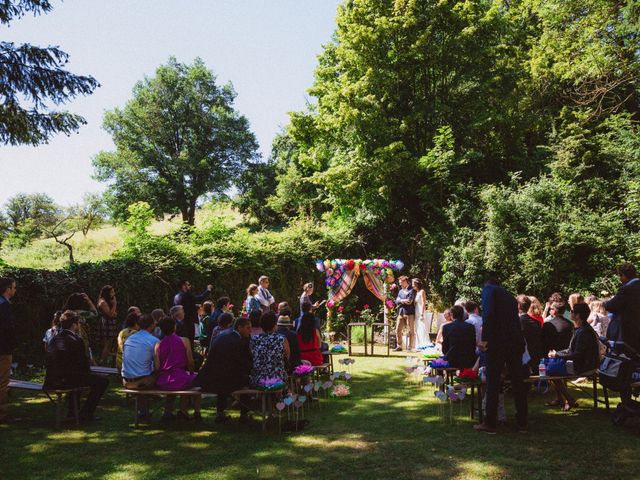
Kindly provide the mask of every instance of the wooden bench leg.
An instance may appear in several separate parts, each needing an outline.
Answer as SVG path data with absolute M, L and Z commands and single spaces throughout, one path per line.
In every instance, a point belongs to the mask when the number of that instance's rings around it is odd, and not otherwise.
M 470 397 L 471 395 L 470 401 L 471 399 L 470 406 L 470 417 L 473 421 L 474 417 L 475 403 L 475 385 L 471 384 L 471 392 Z
M 595 411 L 598 407 L 598 396 L 597 381 L 597 377 L 595 374 L 593 377 L 593 384 L 592 382 L 593 388 L 593 407 Z
M 139 424 L 139 395 L 135 395 L 134 398 L 135 417 L 134 421 L 135 423 L 135 427 L 137 428 Z
M 267 407 L 266 394 L 262 394 L 261 396 L 262 422 L 262 432 L 266 432 L 267 411 Z
M 60 393 L 56 394 L 56 402 L 55 400 L 56 408 L 56 421 L 55 425 L 56 429 L 60 429 L 61 421 L 62 409 L 63 397 L 65 397 L 61 394 Z
M 73 410 L 76 427 L 80 426 L 79 405 L 79 392 L 69 392 L 71 393 L 67 394 L 72 396 L 72 400 Z
M 608 391 L 607 387 L 603 385 L 603 393 L 604 397 L 605 407 L 607 413 L 610 413 L 610 407 Z

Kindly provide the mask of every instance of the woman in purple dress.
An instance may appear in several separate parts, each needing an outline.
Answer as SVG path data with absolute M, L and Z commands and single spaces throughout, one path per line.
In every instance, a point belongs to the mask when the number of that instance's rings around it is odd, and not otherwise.
M 177 336 L 175 332 L 176 324 L 174 319 L 170 317 L 165 317 L 160 320 L 159 325 L 164 337 L 155 347 L 155 360 L 159 370 L 156 385 L 160 390 L 175 391 L 186 390 L 190 388 L 196 376 L 194 372 L 194 362 L 189 339 Z M 180 410 L 176 418 L 183 419 L 188 419 L 188 396 L 180 396 Z M 166 421 L 174 419 L 173 408 L 173 397 L 168 397 L 162 420 Z M 194 420 L 201 420 L 200 405 L 200 396 L 195 396 L 194 401 Z

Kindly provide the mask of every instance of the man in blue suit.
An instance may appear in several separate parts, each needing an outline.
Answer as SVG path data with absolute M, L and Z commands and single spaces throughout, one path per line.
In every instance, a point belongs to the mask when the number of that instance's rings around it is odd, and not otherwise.
M 501 374 L 506 364 L 511 381 L 516 409 L 517 429 L 521 432 L 526 432 L 528 428 L 526 392 L 523 381 L 523 370 L 522 360 L 525 344 L 519 319 L 517 303 L 513 295 L 500 285 L 496 274 L 490 274 L 482 290 L 482 314 L 483 320 L 481 348 L 486 352 L 486 414 L 484 423 L 474 425 L 475 430 L 491 434 L 496 434 L 498 398 L 501 380 Z

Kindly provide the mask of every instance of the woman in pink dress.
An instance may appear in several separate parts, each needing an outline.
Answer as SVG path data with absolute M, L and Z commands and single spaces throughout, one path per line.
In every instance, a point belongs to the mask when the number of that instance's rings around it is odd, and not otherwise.
M 155 359 L 159 374 L 156 380 L 156 385 L 160 390 L 175 391 L 188 390 L 196 376 L 190 342 L 188 338 L 179 337 L 175 332 L 176 324 L 174 319 L 170 317 L 165 317 L 160 320 L 159 325 L 164 337 L 155 347 Z M 183 419 L 188 419 L 188 396 L 180 396 L 180 410 L 176 418 Z M 173 397 L 168 397 L 162 419 L 166 421 L 174 419 L 173 408 Z M 197 396 L 194 399 L 194 420 L 201 420 L 200 405 L 201 397 Z

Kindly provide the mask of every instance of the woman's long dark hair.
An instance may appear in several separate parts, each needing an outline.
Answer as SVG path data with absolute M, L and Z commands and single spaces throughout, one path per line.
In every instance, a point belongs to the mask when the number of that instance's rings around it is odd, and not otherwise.
M 111 290 L 113 290 L 113 287 L 109 285 L 106 285 L 102 287 L 102 288 L 99 295 L 99 299 L 103 299 L 106 302 L 110 309 L 113 307 L 110 294 Z
M 72 293 L 68 298 L 65 304 L 62 309 L 63 311 L 70 310 L 89 310 L 90 307 L 81 293 Z
M 309 342 L 315 339 L 315 330 L 316 332 L 315 323 L 315 316 L 310 313 L 305 313 L 302 317 L 300 323 L 299 331 L 298 331 L 304 343 Z

